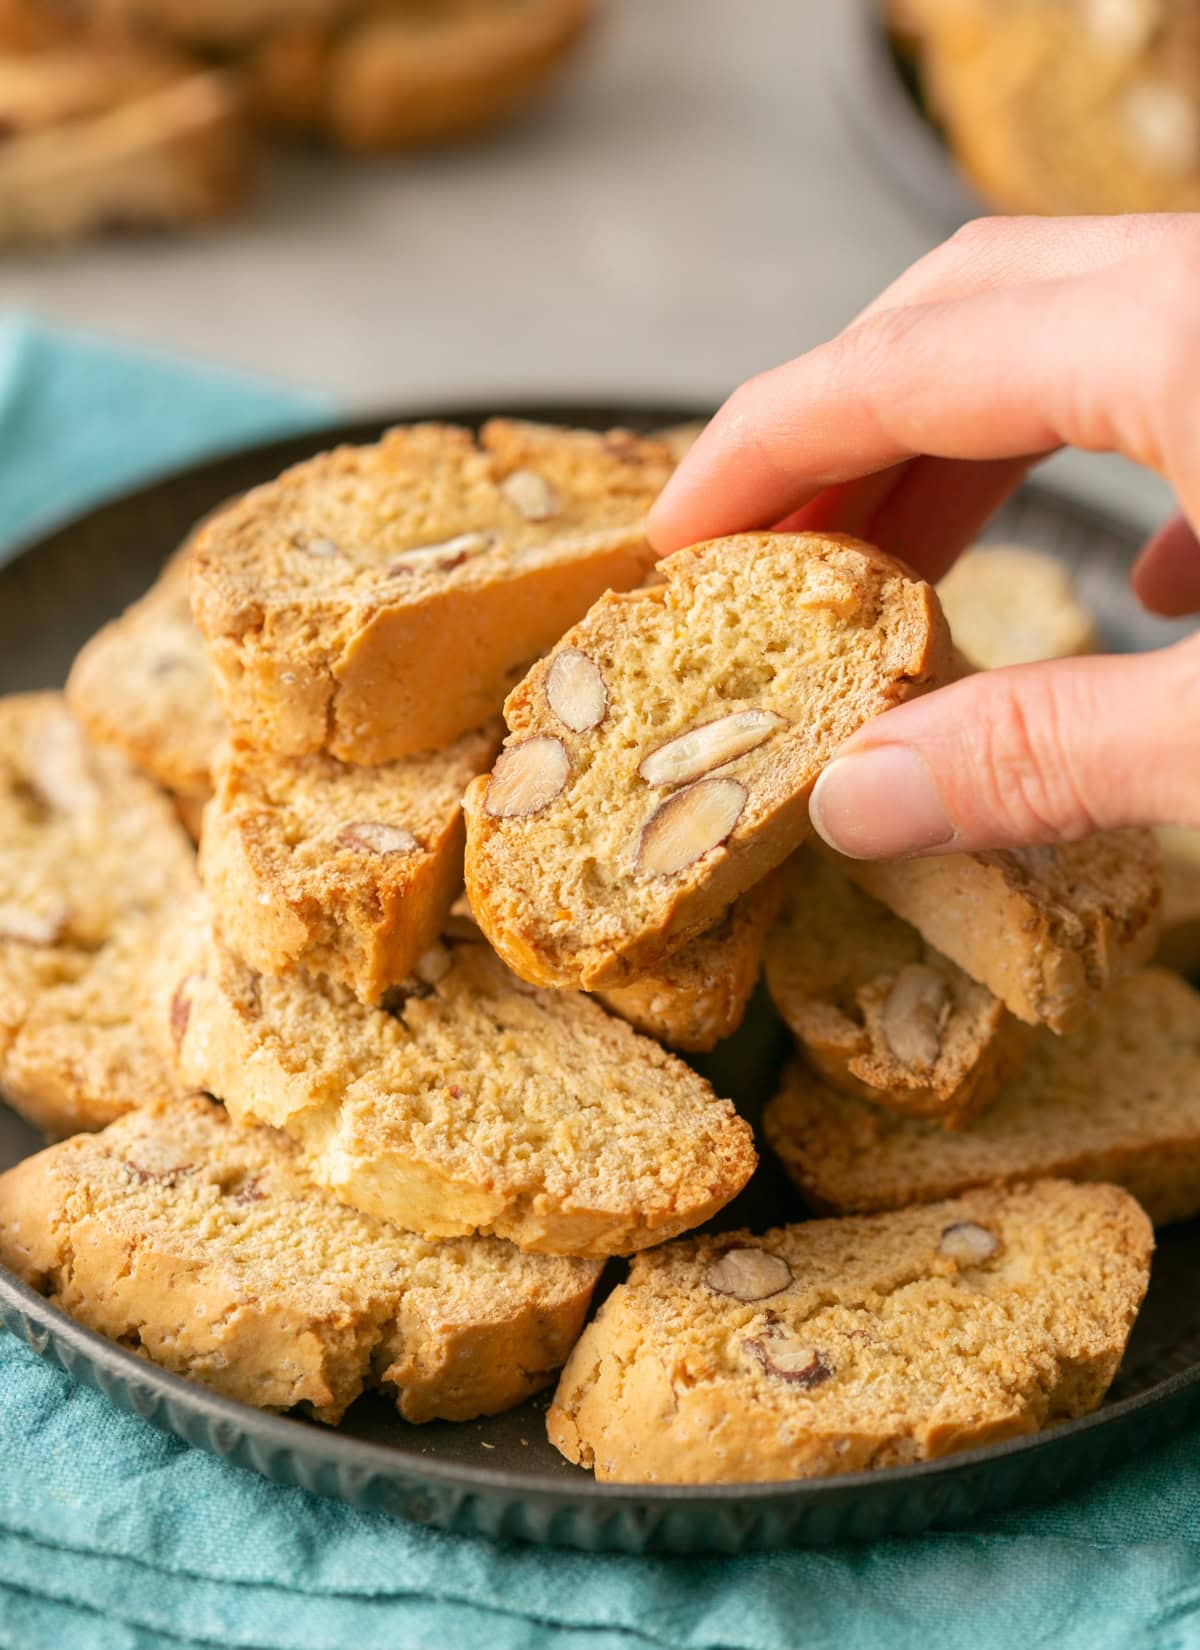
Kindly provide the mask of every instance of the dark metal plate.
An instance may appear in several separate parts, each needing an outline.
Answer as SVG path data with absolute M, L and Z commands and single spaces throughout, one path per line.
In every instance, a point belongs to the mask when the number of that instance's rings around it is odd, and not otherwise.
M 544 1397 L 500 1418 L 464 1425 L 408 1426 L 377 1398 L 361 1399 L 336 1432 L 291 1416 L 267 1415 L 213 1395 L 77 1325 L 7 1273 L 0 1271 L 0 1319 L 37 1351 L 120 1404 L 187 1440 L 274 1479 L 457 1531 L 603 1550 L 722 1551 L 857 1539 L 965 1523 L 978 1514 L 1072 1489 L 1200 1416 L 1200 1223 L 1163 1233 L 1148 1300 L 1109 1400 L 1097 1414 L 1043 1435 L 921 1466 L 814 1482 L 699 1488 L 605 1486 L 564 1462 L 544 1440 Z M 103 507 L 54 533 L 0 569 L 0 692 L 60 684 L 81 642 L 144 588 L 196 518 L 219 502 L 334 441 L 373 439 L 383 422 L 371 420 L 260 447 L 188 470 Z M 1032 485 L 999 517 L 993 532 L 1050 548 L 1075 564 L 1114 647 L 1134 648 L 1165 640 L 1173 631 L 1140 615 L 1124 591 L 1124 571 L 1139 534 Z M 696 1065 L 756 1123 L 786 1049 L 786 1036 L 761 994 L 739 1035 Z M 769 1155 L 720 1224 L 762 1227 L 801 1215 L 796 1196 Z M 600 427 L 621 423 L 641 429 L 697 417 L 697 409 L 555 406 L 513 409 L 520 415 Z M 0 1169 L 38 1148 L 38 1136 L 0 1106 Z M 440 416 L 475 425 L 481 412 L 459 409 Z

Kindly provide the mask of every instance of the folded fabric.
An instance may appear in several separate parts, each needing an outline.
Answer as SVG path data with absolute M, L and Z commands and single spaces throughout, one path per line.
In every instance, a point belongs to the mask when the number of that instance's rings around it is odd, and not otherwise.
M 833 1550 L 687 1559 L 598 1557 L 457 1538 L 280 1486 L 189 1447 L 108 1403 L 0 1332 L 0 1650 L 532 1650 L 960 1650 L 1052 1645 L 1058 1650 L 1187 1650 L 1200 1644 L 1200 1428 L 1108 1476 L 1085 1495 L 981 1522 L 968 1531 Z M 0 544 L 195 454 L 322 421 L 324 403 L 214 372 L 57 333 L 23 320 L 0 325 Z

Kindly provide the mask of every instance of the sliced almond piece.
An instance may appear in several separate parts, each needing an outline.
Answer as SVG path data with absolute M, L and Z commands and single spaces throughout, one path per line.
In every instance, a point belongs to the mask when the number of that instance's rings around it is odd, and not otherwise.
M 661 804 L 643 827 L 637 854 L 637 870 L 645 875 L 671 875 L 681 870 L 721 844 L 734 829 L 746 804 L 748 793 L 741 783 L 732 779 L 705 779 L 674 794 Z
M 318 559 L 332 559 L 338 557 L 341 553 L 337 544 L 326 536 L 311 536 L 299 534 L 293 538 L 293 544 L 296 549 Z
M 959 1264 L 968 1265 L 979 1264 L 993 1257 L 1000 1248 L 999 1239 L 990 1230 L 975 1222 L 957 1222 L 944 1229 L 939 1242 L 939 1252 Z
M 881 1010 L 881 1029 L 896 1058 L 904 1065 L 926 1071 L 935 1065 L 941 1050 L 942 1031 L 952 1005 L 948 983 L 940 974 L 923 964 L 910 964 L 900 970 Z
M 542 810 L 562 792 L 569 775 L 569 762 L 565 748 L 558 739 L 548 736 L 536 736 L 504 750 L 496 762 L 484 800 L 485 811 L 493 817 L 504 818 L 532 815 Z
M 559 497 L 552 485 L 540 473 L 527 469 L 513 471 L 501 485 L 501 490 L 512 506 L 527 520 L 537 522 L 552 518 L 559 511 Z
M 1123 56 L 1135 57 L 1148 46 L 1161 22 L 1161 7 L 1158 0 L 1084 0 L 1085 21 L 1092 39 L 1103 48 Z
M 421 844 L 410 830 L 382 822 L 363 821 L 349 824 L 339 831 L 336 842 L 340 845 L 378 854 L 409 853 L 420 851 Z
M 786 725 L 784 718 L 773 711 L 750 709 L 732 713 L 689 730 L 650 753 L 640 764 L 639 773 L 651 785 L 662 787 L 684 784 L 709 772 L 760 746 L 777 730 Z
M 547 677 L 546 696 L 552 712 L 573 732 L 586 732 L 598 725 L 603 719 L 607 709 L 608 697 L 606 686 L 599 668 L 587 654 L 575 648 L 566 648 L 557 655 Z
M 29 778 L 32 788 L 47 807 L 60 813 L 71 814 L 94 808 L 101 803 L 102 793 L 93 768 L 90 751 L 80 728 L 69 715 L 63 714 L 46 720 L 28 751 Z
M 52 946 L 61 938 L 69 920 L 69 914 L 64 908 L 53 914 L 37 914 L 11 903 L 0 904 L 0 941 L 6 940 L 25 945 L 40 947 Z
M 756 1248 L 734 1248 L 727 1251 L 707 1269 L 705 1280 L 708 1287 L 720 1294 L 730 1296 L 744 1302 L 756 1301 L 778 1294 L 792 1282 L 791 1268 L 785 1260 L 767 1251 Z
M 387 569 L 387 577 L 422 571 L 447 571 L 492 548 L 496 541 L 494 535 L 481 532 L 468 532 L 435 544 L 415 547 L 400 554 Z
M 768 1334 L 760 1338 L 748 1339 L 743 1343 L 768 1374 L 805 1389 L 812 1389 L 833 1377 L 834 1368 L 819 1350 L 796 1339 Z
M 453 966 L 452 958 L 444 946 L 435 944 L 419 958 L 415 966 L 415 972 L 418 978 L 428 985 L 435 985 L 448 974 Z

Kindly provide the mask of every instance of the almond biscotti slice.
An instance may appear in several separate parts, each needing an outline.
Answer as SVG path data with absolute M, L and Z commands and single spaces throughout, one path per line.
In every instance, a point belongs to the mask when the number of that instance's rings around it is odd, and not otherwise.
M 1161 857 L 1152 831 L 1107 831 L 1074 843 L 986 852 L 929 856 L 903 861 L 855 861 L 834 855 L 834 860 L 857 885 L 915 927 L 926 940 L 991 991 L 1021 1020 L 1065 1032 L 1080 1024 L 1091 1002 L 1117 979 L 1147 962 L 1156 945 L 1162 894 Z
M 388 989 L 412 973 L 420 956 L 435 942 L 462 884 L 464 833 L 460 798 L 469 780 L 487 769 L 501 741 L 499 722 L 462 737 L 447 749 L 370 768 L 347 765 L 326 754 L 287 759 L 231 746 L 218 764 L 216 792 L 205 814 L 200 871 L 223 940 L 254 969 L 267 974 L 317 973 L 347 986 L 365 1003 L 378 1003 Z
M 990 1101 L 1003 1079 L 1015 1073 L 1023 1057 L 1026 1033 L 992 993 L 923 941 L 917 931 L 850 883 L 837 868 L 808 848 L 802 848 L 789 863 L 787 893 L 781 918 L 768 937 L 765 952 L 766 979 L 773 1001 L 811 1064 L 835 1087 L 910 1115 L 931 1117 L 955 1128 Z
M 1081 600 L 1067 567 L 1053 556 L 1023 546 L 990 544 L 972 547 L 962 555 L 938 585 L 938 593 L 956 645 L 979 668 L 987 669 L 1090 653 L 1098 643 L 1095 618 Z
M 224 716 L 212 683 L 202 642 L 191 615 L 188 594 L 188 542 L 170 560 L 151 590 L 87 642 L 74 662 L 65 690 L 69 706 L 94 742 L 119 748 L 140 769 L 172 793 L 184 808 L 199 809 L 211 794 L 213 762 L 224 735 Z
M 977 1191 L 958 1200 L 871 1218 L 812 1222 L 755 1235 L 731 1233 L 682 1242 L 640 1256 L 581 1337 L 564 1370 L 546 1421 L 550 1441 L 568 1458 L 608 1481 L 671 1483 L 752 1482 L 826 1476 L 927 1460 L 1030 1433 L 1097 1408 L 1114 1376 L 1147 1287 L 1153 1239 L 1149 1223 L 1133 1199 L 1117 1188 L 1044 1181 L 1022 1189 Z
M 102 1126 L 135 1105 L 179 1092 L 173 1071 L 142 1027 L 141 1016 L 152 958 L 167 920 L 196 890 L 194 854 L 168 800 L 115 751 L 90 747 L 58 694 L 46 693 L 0 698 L 0 1096 L 36 1126 L 54 1136 Z
M 240 96 L 231 79 L 140 48 L 81 40 L 33 52 L 0 52 L 0 98 L 5 112 L 6 136 L 0 152 L 0 239 L 60 239 L 111 227 L 194 224 L 227 214 L 243 203 L 255 176 L 255 152 Z
M 367 1008 L 341 987 L 304 978 L 273 979 L 255 974 L 205 932 L 203 909 L 187 912 L 159 962 L 158 1036 L 174 1044 L 183 1081 L 221 1097 L 236 1117 L 282 1127 L 303 1145 L 311 1176 L 360 1209 L 432 1238 L 476 1232 L 503 1236 L 529 1251 L 594 1256 L 630 1252 L 703 1223 L 742 1188 L 756 1162 L 750 1128 L 689 1067 L 582 996 L 536 991 L 511 976 L 469 923 L 452 921 L 443 940 L 420 961 L 415 977 L 390 995 L 388 1009 Z
M 888 557 L 850 537 L 759 533 L 719 540 L 679 552 L 660 563 L 656 580 L 636 592 L 606 595 L 513 692 L 504 708 L 511 734 L 490 778 L 475 781 L 467 793 L 467 885 L 474 913 L 498 951 L 520 975 L 536 983 L 594 989 L 625 985 L 654 968 L 715 921 L 734 899 L 785 858 L 808 831 L 808 797 L 822 768 L 843 741 L 867 720 L 942 680 L 950 668 L 949 636 L 933 591 Z
M 643 518 L 674 467 L 668 447 L 615 430 L 606 435 L 497 420 L 485 426 L 478 441 L 466 430 L 433 424 L 394 429 L 374 446 L 344 447 L 296 466 L 223 513 L 199 534 L 192 566 L 192 602 L 234 733 L 248 744 L 289 756 L 325 750 L 345 761 L 373 765 L 446 744 L 496 715 L 512 682 L 605 590 L 639 584 L 653 558 L 643 536 Z
M 798 1064 L 790 1068 L 764 1116 L 766 1138 L 812 1206 L 827 1212 L 873 1211 L 954 1196 L 974 1186 L 1046 1176 L 1119 1183 L 1135 1196 L 1158 1225 L 1200 1214 L 1200 995 L 1169 971 L 1151 967 L 1111 988 L 1078 1030 L 1062 1038 L 1041 1029 L 1030 1034 L 1031 1051 L 1025 1068 L 967 1128 L 953 1134 L 920 1119 L 900 1117 L 836 1091 Z
M 295 1144 L 275 1130 L 236 1127 L 218 1105 L 198 1096 L 144 1108 L 96 1134 L 72 1137 L 0 1175 L 0 1261 L 79 1321 L 174 1371 L 249 1405 L 282 1410 L 305 1403 L 319 1420 L 334 1423 L 366 1386 L 382 1387 L 408 1421 L 463 1420 L 508 1409 L 549 1382 L 581 1328 L 600 1266 L 593 1262 L 524 1255 L 499 1239 L 459 1239 L 433 1244 L 346 1206 L 306 1178 Z
M 738 1030 L 759 977 L 767 931 L 778 910 L 784 887 L 780 872 L 775 872 L 738 899 L 718 922 L 650 972 L 629 985 L 596 993 L 600 1002 L 637 1028 L 674 1048 L 690 1052 L 707 1052 Z

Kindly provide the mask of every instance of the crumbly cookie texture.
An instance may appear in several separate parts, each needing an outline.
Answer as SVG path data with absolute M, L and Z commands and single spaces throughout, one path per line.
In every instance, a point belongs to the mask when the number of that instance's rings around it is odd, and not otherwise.
M 234 734 L 255 747 L 293 756 L 325 750 L 345 761 L 373 765 L 445 745 L 499 712 L 505 694 L 529 662 L 558 638 L 604 590 L 640 583 L 653 558 L 643 535 L 643 518 L 674 466 L 667 447 L 617 430 L 606 435 L 496 420 L 486 424 L 477 443 L 468 431 L 436 424 L 395 429 L 374 447 L 344 447 L 295 467 L 218 516 L 198 537 L 192 564 L 192 601 Z
M 836 1087 L 910 1115 L 926 1116 L 956 1128 L 989 1102 L 1004 1079 L 1016 1073 L 1024 1056 L 1027 1034 L 992 993 L 923 941 L 916 930 L 851 884 L 835 866 L 804 847 L 789 862 L 787 895 L 781 917 L 767 939 L 765 959 L 768 990 L 810 1063 Z
M 778 870 L 739 898 L 714 927 L 701 934 L 652 971 L 627 986 L 596 993 L 599 1001 L 638 1029 L 676 1049 L 705 1053 L 738 1030 L 759 977 L 766 933 L 777 912 L 785 886 Z
M 920 1461 L 1026 1434 L 1096 1408 L 1112 1381 L 1148 1284 L 1153 1232 L 1135 1201 L 1118 1188 L 1043 1181 L 1020 1190 L 983 1190 L 954 1201 L 877 1216 L 699 1238 L 641 1255 L 583 1334 L 563 1373 L 546 1421 L 551 1442 L 568 1458 L 609 1481 L 656 1483 L 749 1482 L 824 1476 Z
M 1080 1024 L 1091 1002 L 1117 979 L 1139 967 L 1153 954 L 1158 932 L 1162 894 L 1161 857 L 1152 831 L 1133 830 L 1100 833 L 1076 843 L 979 853 L 940 855 L 904 861 L 853 861 L 834 855 L 835 862 L 856 884 L 916 928 L 924 939 L 988 988 L 1021 1020 L 1065 1032 Z
M 252 1406 L 282 1410 L 304 1403 L 319 1420 L 334 1423 L 366 1386 L 382 1387 L 408 1421 L 463 1420 L 508 1409 L 550 1382 L 581 1328 L 599 1268 L 595 1262 L 527 1256 L 497 1239 L 460 1239 L 433 1244 L 345 1206 L 305 1177 L 295 1145 L 275 1130 L 236 1127 L 221 1108 L 201 1096 L 147 1107 L 95 1134 L 75 1137 L 23 1161 L 0 1177 L 0 1261 L 79 1321 L 178 1373 Z
M 679 552 L 660 563 L 655 580 L 636 592 L 606 595 L 511 694 L 504 708 L 511 734 L 490 778 L 475 781 L 467 792 L 467 884 L 473 910 L 492 943 L 515 971 L 535 983 L 596 989 L 624 985 L 654 968 L 715 921 L 734 899 L 784 859 L 808 831 L 808 798 L 822 767 L 846 738 L 871 717 L 941 681 L 950 669 L 949 636 L 934 593 L 888 557 L 849 537 L 761 533 L 715 541 Z
M 1163 827 L 1155 831 L 1163 861 L 1163 896 L 1161 929 L 1155 961 L 1189 975 L 1200 973 L 1200 831 L 1185 828 Z
M 218 73 L 201 71 L 150 51 L 85 42 L 51 46 L 39 52 L 0 52 L 0 97 L 5 111 L 6 137 L 0 153 L 0 240 L 62 239 L 106 228 L 200 223 L 229 213 L 244 202 L 256 173 L 255 157 L 241 99 L 233 82 Z
M 200 636 L 192 619 L 188 598 L 188 545 L 182 546 L 147 593 L 90 639 L 75 660 L 65 689 L 69 707 L 94 742 L 117 747 L 142 771 L 173 793 L 192 824 L 211 791 L 213 762 L 224 735 L 224 717 L 211 679 Z
M 365 1007 L 340 987 L 301 978 L 276 980 L 254 974 L 205 933 L 201 910 L 183 920 L 159 962 L 158 1036 L 175 1047 L 183 1081 L 223 1098 L 236 1117 L 282 1127 L 302 1143 L 312 1177 L 355 1206 L 431 1238 L 478 1232 L 503 1236 L 529 1251 L 594 1256 L 629 1252 L 674 1236 L 708 1219 L 744 1185 L 756 1163 L 750 1128 L 690 1068 L 583 997 L 536 991 L 512 977 L 468 923 L 454 923 L 384 1010 Z
M 1193 211 L 1200 207 L 1200 18 L 1190 0 L 952 0 L 903 0 L 901 23 L 915 41 L 924 91 L 960 165 L 984 195 L 1003 211 L 1058 214 Z
M 1094 618 L 1077 594 L 1069 570 L 1056 558 L 1026 547 L 985 545 L 969 549 L 938 584 L 938 593 L 956 645 L 975 666 L 986 669 L 1090 653 L 1098 644 Z
M 47 693 L 0 699 L 0 1094 L 30 1121 L 53 1136 L 100 1127 L 133 1106 L 179 1092 L 172 1070 L 143 1031 L 140 1020 L 150 963 L 166 919 L 196 889 L 194 855 L 168 801 L 116 752 L 90 747 L 59 695 Z
M 414 970 L 421 955 L 436 941 L 462 883 L 464 834 L 460 797 L 470 779 L 487 769 L 500 744 L 499 720 L 442 751 L 368 768 L 347 765 L 326 754 L 287 759 L 231 747 L 219 762 L 216 793 L 205 814 L 200 869 L 222 939 L 253 969 L 267 974 L 316 973 L 349 987 L 365 1003 L 375 1003 Z
M 986 1111 L 962 1131 L 950 1133 L 917 1119 L 900 1117 L 837 1092 L 798 1064 L 789 1070 L 764 1116 L 766 1138 L 812 1206 L 827 1212 L 882 1210 L 956 1195 L 974 1186 L 1046 1176 L 1120 1183 L 1136 1197 L 1157 1225 L 1200 1214 L 1200 995 L 1169 971 L 1151 968 L 1113 987 L 1076 1032 L 1061 1038 L 1043 1030 L 1032 1032 L 1029 1062 Z

